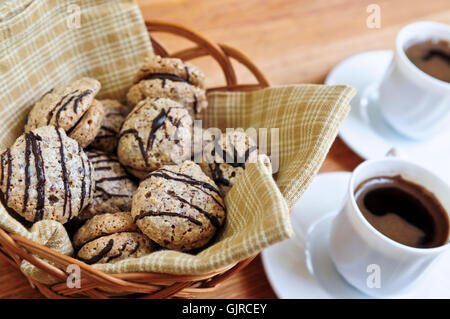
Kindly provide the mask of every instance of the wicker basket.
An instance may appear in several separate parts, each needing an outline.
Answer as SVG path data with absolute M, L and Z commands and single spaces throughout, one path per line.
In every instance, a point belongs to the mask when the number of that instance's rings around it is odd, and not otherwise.
M 119 295 L 127 295 L 134 298 L 167 298 L 171 297 L 192 298 L 206 297 L 211 296 L 217 285 L 250 263 L 254 257 L 249 258 L 236 264 L 233 264 L 213 272 L 200 275 L 178 275 L 159 273 L 142 273 L 106 274 L 82 262 L 15 234 L 11 234 L 0 228 L 0 257 L 6 260 L 15 267 L 20 268 L 21 262 L 25 259 L 48 274 L 61 280 L 61 283 L 50 285 L 44 285 L 28 277 L 30 284 L 38 289 L 45 296 L 49 298 L 109 298 Z M 208 88 L 207 91 L 246 91 L 268 87 L 269 83 L 263 74 L 247 57 L 237 50 L 222 44 L 214 44 L 197 33 L 182 26 L 156 21 L 145 22 L 149 33 L 158 32 L 170 33 L 192 41 L 196 46 L 170 54 L 162 44 L 151 38 L 155 53 L 162 56 L 178 57 L 183 60 L 187 60 L 210 55 L 219 65 L 225 77 L 226 85 L 221 87 Z M 256 78 L 258 84 L 238 84 L 230 58 L 244 65 Z M 69 264 L 78 264 L 81 270 L 81 288 L 67 288 L 66 281 L 68 275 L 65 270 Z M 53 265 L 49 264 L 46 260 L 51 261 Z

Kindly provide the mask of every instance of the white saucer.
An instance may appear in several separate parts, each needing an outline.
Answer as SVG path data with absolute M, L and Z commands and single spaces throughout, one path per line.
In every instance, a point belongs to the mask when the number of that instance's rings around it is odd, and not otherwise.
M 325 83 L 330 85 L 345 84 L 352 86 L 357 90 L 357 94 L 351 102 L 352 109 L 341 127 L 339 135 L 352 150 L 364 159 L 371 159 L 383 157 L 393 146 L 407 158 L 420 164 L 435 172 L 445 180 L 450 182 L 450 167 L 449 163 L 450 153 L 450 127 L 428 141 L 414 141 L 403 137 L 391 128 L 381 117 L 376 107 L 368 107 L 376 104 L 367 102 L 376 94 L 376 87 L 381 80 L 393 56 L 392 51 L 368 51 L 348 58 L 337 65 L 328 75 Z
M 295 206 L 291 218 L 296 234 L 295 238 L 281 242 L 264 250 L 262 254 L 263 263 L 267 276 L 272 287 L 279 298 L 288 299 L 331 298 L 370 298 L 348 284 L 337 272 L 329 256 L 328 249 L 328 243 L 330 228 L 334 217 L 344 201 L 348 182 L 351 174 L 346 172 L 318 174 L 308 189 Z M 450 251 L 437 259 L 424 274 L 422 280 L 408 293 L 390 297 L 397 298 L 450 298 Z

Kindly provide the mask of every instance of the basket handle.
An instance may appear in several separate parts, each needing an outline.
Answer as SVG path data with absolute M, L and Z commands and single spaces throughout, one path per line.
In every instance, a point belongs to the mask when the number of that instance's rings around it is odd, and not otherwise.
M 206 91 L 247 91 L 262 88 L 269 87 L 270 83 L 256 65 L 252 63 L 250 59 L 241 52 L 229 46 L 222 44 L 215 44 L 205 38 L 199 34 L 192 30 L 180 25 L 158 21 L 151 20 L 145 22 L 149 33 L 158 32 L 170 33 L 187 39 L 198 45 L 196 46 L 178 51 L 170 54 L 168 50 L 154 38 L 150 37 L 155 53 L 164 57 L 175 57 L 186 61 L 205 56 L 210 55 L 215 59 L 223 71 L 226 81 L 226 86 L 210 88 Z M 258 82 L 257 84 L 238 84 L 236 78 L 236 74 L 230 59 L 231 57 L 246 67 L 251 72 Z

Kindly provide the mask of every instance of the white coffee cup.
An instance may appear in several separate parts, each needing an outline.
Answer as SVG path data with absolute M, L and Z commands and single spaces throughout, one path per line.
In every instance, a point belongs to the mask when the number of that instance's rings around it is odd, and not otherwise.
M 348 188 L 347 200 L 333 222 L 329 245 L 331 257 L 338 271 L 348 283 L 367 294 L 372 296 L 383 297 L 397 294 L 408 288 L 418 280 L 427 268 L 436 258 L 450 247 L 449 243 L 433 248 L 417 248 L 401 244 L 385 236 L 371 225 L 363 215 L 358 207 L 354 197 L 355 189 L 363 182 L 371 178 L 379 176 L 393 176 L 400 175 L 405 179 L 421 185 L 434 194 L 449 214 L 450 210 L 450 187 L 438 177 L 423 167 L 403 159 L 386 158 L 377 160 L 371 160 L 364 162 L 354 170 Z
M 438 39 L 450 41 L 450 25 L 433 22 L 417 22 L 405 26 L 398 34 L 396 39 L 394 56 L 378 88 L 377 100 L 375 102 L 379 108 L 381 114 L 389 125 L 403 136 L 418 140 L 423 140 L 431 137 L 450 124 L 450 83 L 437 79 L 420 70 L 409 60 L 405 53 L 407 48 L 416 43 L 432 39 Z

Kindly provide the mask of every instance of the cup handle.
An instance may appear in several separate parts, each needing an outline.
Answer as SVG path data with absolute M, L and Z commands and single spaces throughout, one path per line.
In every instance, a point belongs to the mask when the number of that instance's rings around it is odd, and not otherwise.
M 291 223 L 296 236 L 293 239 L 293 243 L 300 249 L 305 251 L 308 233 L 314 225 L 317 222 L 323 218 L 324 218 L 330 215 L 337 212 L 333 210 L 319 216 L 317 216 L 312 212 L 308 215 L 306 215 L 300 219 L 293 215 L 291 217 Z M 309 212 L 303 212 L 306 214 Z

